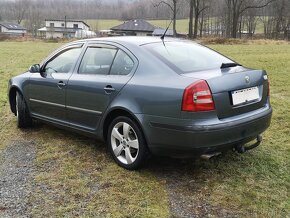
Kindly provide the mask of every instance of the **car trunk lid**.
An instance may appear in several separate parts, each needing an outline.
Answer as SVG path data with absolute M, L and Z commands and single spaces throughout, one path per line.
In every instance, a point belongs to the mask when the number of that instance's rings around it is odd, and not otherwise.
M 206 80 L 211 90 L 213 97 L 214 102 L 218 117 L 222 119 L 229 117 L 234 116 L 248 112 L 264 107 L 267 102 L 268 90 L 268 84 L 266 72 L 262 70 L 255 70 L 249 69 L 239 66 L 235 67 L 231 67 L 222 69 L 218 69 L 206 71 L 197 72 L 182 74 L 182 76 L 191 77 Z

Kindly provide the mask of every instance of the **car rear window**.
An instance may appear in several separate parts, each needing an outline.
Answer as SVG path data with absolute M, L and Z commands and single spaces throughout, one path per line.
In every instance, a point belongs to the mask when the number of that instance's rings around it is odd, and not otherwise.
M 180 74 L 193 72 L 198 71 L 202 71 L 211 69 L 220 68 L 223 63 L 234 63 L 233 61 L 210 49 L 201 45 L 191 42 L 165 42 L 164 44 L 162 42 L 158 43 L 147 44 L 143 46 L 148 50 L 155 56 L 170 67 L 175 71 Z

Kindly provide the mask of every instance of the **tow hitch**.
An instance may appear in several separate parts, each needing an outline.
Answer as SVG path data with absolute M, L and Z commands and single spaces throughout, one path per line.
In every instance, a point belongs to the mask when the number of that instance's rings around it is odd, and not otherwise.
M 239 153 L 245 153 L 247 151 L 257 147 L 258 146 L 259 146 L 262 140 L 262 136 L 260 135 L 258 135 L 256 139 L 256 142 L 254 144 L 247 146 L 241 145 L 237 145 L 235 148 L 235 150 Z

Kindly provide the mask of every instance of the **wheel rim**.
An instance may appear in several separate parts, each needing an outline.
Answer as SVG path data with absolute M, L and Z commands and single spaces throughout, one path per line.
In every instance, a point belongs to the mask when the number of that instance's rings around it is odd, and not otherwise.
M 133 128 L 127 123 L 125 122 L 118 122 L 113 128 L 111 134 L 111 144 L 113 152 L 113 153 L 118 160 L 122 163 L 127 165 L 130 164 L 134 163 L 134 162 L 137 158 L 139 151 L 139 143 L 137 135 Z

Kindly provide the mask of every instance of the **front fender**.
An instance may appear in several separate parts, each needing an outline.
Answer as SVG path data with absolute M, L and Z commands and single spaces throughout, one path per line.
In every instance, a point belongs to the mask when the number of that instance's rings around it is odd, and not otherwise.
M 17 91 L 21 93 L 22 94 L 24 99 L 26 102 L 26 104 L 28 99 L 29 99 L 28 85 L 30 76 L 30 72 L 29 74 L 28 72 L 12 78 L 8 81 L 8 85 L 7 92 L 9 102 L 11 111 L 15 114 L 16 112 L 15 108 L 16 104 L 16 100 L 15 102 L 16 97 L 16 93 Z

